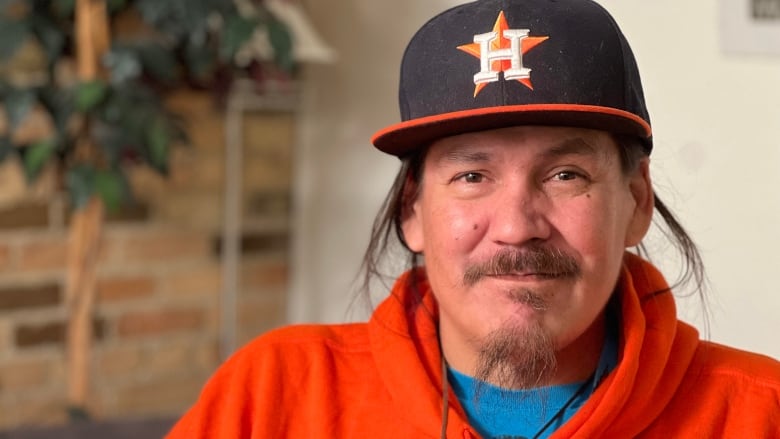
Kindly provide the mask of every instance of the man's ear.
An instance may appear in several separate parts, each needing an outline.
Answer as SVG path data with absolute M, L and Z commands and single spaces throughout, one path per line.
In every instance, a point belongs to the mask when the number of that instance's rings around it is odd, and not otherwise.
M 412 252 L 419 253 L 423 252 L 424 242 L 424 237 L 421 210 L 420 191 L 419 185 L 410 175 L 406 180 L 402 194 L 403 193 L 401 220 L 401 226 L 405 244 Z
M 648 157 L 643 157 L 640 162 L 638 168 L 630 178 L 629 183 L 629 188 L 632 196 L 635 202 L 635 206 L 626 232 L 625 243 L 625 247 L 632 247 L 638 245 L 644 237 L 649 229 L 651 223 L 654 210 L 654 194 L 650 174 L 649 165 L 650 161 Z

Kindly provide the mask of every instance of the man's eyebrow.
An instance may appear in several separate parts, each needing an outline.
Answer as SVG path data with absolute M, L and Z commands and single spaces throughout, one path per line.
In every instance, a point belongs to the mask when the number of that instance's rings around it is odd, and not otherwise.
M 556 157 L 570 155 L 594 156 L 598 154 L 598 151 L 595 147 L 588 143 L 584 139 L 577 137 L 573 137 L 565 140 L 559 144 L 547 150 L 542 154 L 545 156 Z
M 448 162 L 463 163 L 483 163 L 489 161 L 490 155 L 486 152 L 469 150 L 465 147 L 456 147 L 445 153 L 443 159 Z

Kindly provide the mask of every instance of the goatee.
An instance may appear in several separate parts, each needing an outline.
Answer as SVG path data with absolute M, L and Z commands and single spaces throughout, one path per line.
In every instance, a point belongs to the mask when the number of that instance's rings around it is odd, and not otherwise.
M 556 348 L 554 340 L 539 322 L 532 321 L 522 325 L 515 324 L 506 326 L 498 329 L 489 334 L 484 341 L 480 350 L 474 375 L 478 382 L 485 382 L 501 388 L 515 390 L 537 388 L 548 384 L 555 373 L 557 367 Z M 478 387 L 477 396 L 481 392 Z

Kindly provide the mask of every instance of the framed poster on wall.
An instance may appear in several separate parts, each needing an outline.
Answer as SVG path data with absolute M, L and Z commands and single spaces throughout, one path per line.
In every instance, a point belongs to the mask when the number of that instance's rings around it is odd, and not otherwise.
M 726 53 L 763 54 L 780 55 L 780 0 L 720 0 L 721 44 L 723 49 Z

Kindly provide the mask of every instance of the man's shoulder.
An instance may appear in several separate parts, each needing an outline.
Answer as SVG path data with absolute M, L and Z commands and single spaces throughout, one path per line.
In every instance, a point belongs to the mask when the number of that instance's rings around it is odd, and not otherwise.
M 772 389 L 780 395 L 780 361 L 768 356 L 742 350 L 709 341 L 702 341 L 696 353 L 695 361 L 699 363 L 698 373 L 703 375 L 743 384 L 754 383 L 766 388 Z
M 680 384 L 675 384 L 674 395 L 661 413 L 656 416 L 651 425 L 641 437 L 654 438 L 778 438 L 779 425 L 777 415 L 780 410 L 780 362 L 770 357 L 707 341 L 700 341 L 691 362 L 687 364 L 687 372 Z M 671 389 L 665 386 L 671 383 L 662 379 L 659 383 L 660 395 Z M 676 361 L 672 356 L 669 363 Z
M 350 352 L 364 352 L 370 349 L 367 327 L 366 323 L 352 323 L 348 324 L 314 324 L 292 325 L 277 328 L 260 335 L 251 341 L 239 351 L 239 355 L 245 355 L 254 356 L 261 353 L 267 355 L 275 352 L 285 355 L 293 355 L 297 352 L 302 354 L 307 353 L 313 354 L 317 352 L 327 351 Z

